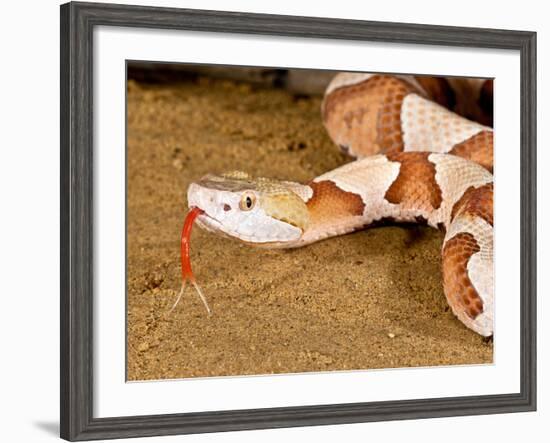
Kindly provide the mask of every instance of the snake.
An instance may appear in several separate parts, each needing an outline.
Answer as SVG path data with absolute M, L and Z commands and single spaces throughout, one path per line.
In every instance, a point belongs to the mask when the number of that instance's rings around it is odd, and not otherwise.
M 188 258 L 188 238 L 193 220 L 204 230 L 254 246 L 269 248 L 298 248 L 333 237 L 355 232 L 383 222 L 402 223 L 421 223 L 443 231 L 444 237 L 441 250 L 443 291 L 453 314 L 468 328 L 485 337 L 493 336 L 494 316 L 493 246 L 493 131 L 483 107 L 492 100 L 492 82 L 479 79 L 461 84 L 455 80 L 439 77 L 344 72 L 335 75 L 327 87 L 321 105 L 321 118 L 328 135 L 339 149 L 354 159 L 305 183 L 253 175 L 242 171 L 206 175 L 188 185 L 187 196 L 191 222 L 187 224 L 187 234 L 182 236 L 182 265 Z M 183 276 L 196 285 L 188 264 Z

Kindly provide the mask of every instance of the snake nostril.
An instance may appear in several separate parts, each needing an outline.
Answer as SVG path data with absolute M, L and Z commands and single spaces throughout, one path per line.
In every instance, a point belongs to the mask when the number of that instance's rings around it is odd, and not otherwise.
M 224 211 L 229 211 L 231 210 L 231 206 L 227 204 L 224 204 L 223 207 Z

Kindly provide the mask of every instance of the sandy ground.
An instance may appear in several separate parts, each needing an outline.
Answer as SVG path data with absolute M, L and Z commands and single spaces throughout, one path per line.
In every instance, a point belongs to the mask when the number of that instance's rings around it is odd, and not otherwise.
M 190 182 L 206 173 L 240 169 L 259 175 L 304 181 L 349 161 L 335 149 L 322 127 L 320 116 L 320 97 L 298 97 L 279 89 L 257 89 L 246 84 L 203 78 L 194 81 L 157 85 L 128 81 L 128 269 L 128 380 L 141 380 L 211 376 L 487 363 L 492 361 L 493 344 L 467 329 L 454 317 L 446 303 L 442 288 L 440 253 L 442 234 L 430 228 L 415 226 L 392 226 L 376 228 L 325 241 L 298 250 L 274 251 L 251 248 L 194 228 L 191 247 L 193 268 L 214 312 L 210 319 L 196 294 L 189 290 L 174 312 L 167 314 L 180 288 L 179 247 L 180 231 L 186 212 L 186 189 Z

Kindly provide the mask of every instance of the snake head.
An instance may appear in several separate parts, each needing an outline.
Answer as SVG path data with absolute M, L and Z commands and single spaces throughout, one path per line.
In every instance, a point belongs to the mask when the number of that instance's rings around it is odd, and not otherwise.
M 244 172 L 235 171 L 219 175 L 208 174 L 196 182 L 191 183 L 188 189 L 188 204 L 190 208 L 197 207 L 204 211 L 197 219 L 199 226 L 213 232 L 249 243 L 258 244 L 280 244 L 284 246 L 299 239 L 306 228 L 309 221 L 308 208 L 297 190 L 301 185 L 294 183 L 265 178 L 255 178 Z

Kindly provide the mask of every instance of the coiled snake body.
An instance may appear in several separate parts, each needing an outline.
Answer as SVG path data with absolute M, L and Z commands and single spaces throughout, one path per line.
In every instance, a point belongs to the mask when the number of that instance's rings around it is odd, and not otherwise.
M 336 76 L 327 88 L 322 106 L 322 118 L 329 135 L 338 146 L 356 160 L 304 183 L 254 177 L 242 171 L 206 176 L 188 187 L 188 205 L 202 210 L 196 221 L 202 228 L 254 245 L 275 248 L 300 247 L 326 238 L 356 231 L 379 221 L 388 219 L 398 222 L 424 222 L 433 227 L 446 230 L 442 250 L 444 292 L 452 311 L 467 327 L 484 336 L 493 335 L 493 132 L 491 128 L 459 116 L 442 105 L 458 107 L 448 80 L 437 78 L 344 73 Z M 487 85 L 480 81 L 470 89 L 484 94 Z

